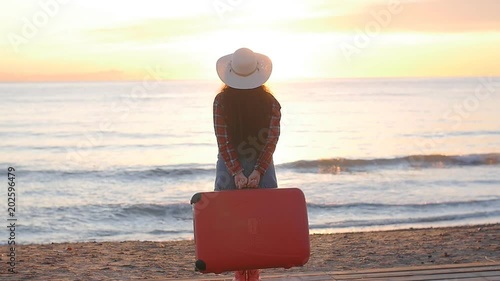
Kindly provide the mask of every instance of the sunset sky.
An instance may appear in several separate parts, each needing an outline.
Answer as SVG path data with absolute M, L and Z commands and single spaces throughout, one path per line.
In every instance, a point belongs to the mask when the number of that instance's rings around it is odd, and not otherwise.
M 274 61 L 273 80 L 312 78 L 361 77 L 467 76 L 500 76 L 500 1 L 496 0 L 329 0 L 278 1 L 262 0 L 153 0 L 131 1 L 104 0 L 26 0 L 22 1 L 3 1 L 0 5 L 0 81 L 57 81 L 140 80 L 152 72 L 162 79 L 216 79 L 215 62 L 220 56 L 231 53 L 239 47 L 248 47 L 257 52 L 266 54 Z

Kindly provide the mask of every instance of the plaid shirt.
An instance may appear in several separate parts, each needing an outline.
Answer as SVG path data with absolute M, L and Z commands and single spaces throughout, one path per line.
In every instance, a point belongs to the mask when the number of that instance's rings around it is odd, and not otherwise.
M 224 108 L 220 101 L 220 94 L 214 99 L 213 110 L 214 126 L 219 152 L 223 159 L 230 173 L 234 176 L 243 170 L 238 159 L 238 154 L 228 134 L 228 130 L 226 122 L 224 118 Z M 272 157 L 276 147 L 280 133 L 281 106 L 277 100 L 274 100 L 272 107 L 272 112 L 267 139 L 254 167 L 255 170 L 259 171 L 262 176 L 272 162 Z

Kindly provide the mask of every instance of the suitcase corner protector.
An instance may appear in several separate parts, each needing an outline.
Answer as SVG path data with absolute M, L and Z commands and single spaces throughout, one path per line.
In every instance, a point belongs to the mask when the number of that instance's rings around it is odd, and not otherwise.
M 192 197 L 190 201 L 190 204 L 194 204 L 200 201 L 202 197 L 202 194 L 198 192 L 199 193 L 195 193 Z
M 195 267 L 196 271 L 205 271 L 206 269 L 206 264 L 203 260 L 199 259 L 195 262 Z

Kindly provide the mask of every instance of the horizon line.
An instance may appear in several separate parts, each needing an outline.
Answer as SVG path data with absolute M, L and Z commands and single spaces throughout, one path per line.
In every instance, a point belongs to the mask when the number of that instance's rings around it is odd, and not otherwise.
M 367 80 L 374 79 L 372 80 L 393 79 L 395 80 L 400 79 L 446 79 L 469 78 L 491 77 L 500 78 L 500 75 L 474 75 L 476 76 L 465 75 L 447 76 L 449 75 L 437 76 L 427 76 L 424 75 L 420 76 L 368 76 L 346 77 L 339 76 L 333 77 L 309 77 L 285 79 L 278 79 L 266 82 L 268 84 L 276 83 L 293 82 L 318 81 L 319 80 L 356 80 L 363 79 Z M 0 83 L 5 84 L 16 84 L 29 83 L 34 84 L 41 83 L 118 83 L 122 82 L 124 83 L 143 82 L 144 79 L 112 79 L 108 80 L 47 80 L 43 81 L 37 80 L 0 80 Z M 155 79 L 156 81 L 161 82 L 218 82 L 223 83 L 220 80 L 207 78 L 198 78 L 194 79 Z

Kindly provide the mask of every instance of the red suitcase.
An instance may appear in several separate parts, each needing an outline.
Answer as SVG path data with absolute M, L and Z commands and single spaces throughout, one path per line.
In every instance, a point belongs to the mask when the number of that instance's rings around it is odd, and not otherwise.
M 299 188 L 276 188 L 272 189 L 249 189 L 199 193 L 195 194 L 190 201 L 193 207 L 194 233 L 196 252 L 196 270 L 205 273 L 219 273 L 238 270 L 272 268 L 287 268 L 304 265 L 309 260 L 310 250 L 307 210 L 304 194 Z

